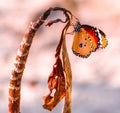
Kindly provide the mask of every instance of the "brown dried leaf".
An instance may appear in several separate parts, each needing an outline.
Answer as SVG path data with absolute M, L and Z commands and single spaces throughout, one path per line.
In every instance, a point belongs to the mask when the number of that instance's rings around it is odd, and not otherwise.
M 58 57 L 60 56 L 56 57 L 56 62 L 53 67 L 53 70 L 48 79 L 48 85 L 50 92 L 47 96 L 44 96 L 44 103 L 43 107 L 46 109 L 51 110 L 56 106 L 65 95 L 66 91 L 65 86 L 65 79 L 63 70 L 62 65 L 62 63 L 60 57 Z M 55 93 L 53 92 L 55 89 Z

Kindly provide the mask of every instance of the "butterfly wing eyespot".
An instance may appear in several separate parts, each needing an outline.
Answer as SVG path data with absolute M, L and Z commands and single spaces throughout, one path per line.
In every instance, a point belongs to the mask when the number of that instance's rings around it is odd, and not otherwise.
M 105 35 L 102 31 L 92 26 L 86 25 L 80 25 L 80 23 L 78 24 L 77 22 L 75 29 L 73 42 L 72 49 L 73 53 L 78 56 L 86 58 L 89 56 L 90 56 L 91 52 L 95 52 L 96 50 L 100 48 L 104 48 L 106 47 L 108 43 Z

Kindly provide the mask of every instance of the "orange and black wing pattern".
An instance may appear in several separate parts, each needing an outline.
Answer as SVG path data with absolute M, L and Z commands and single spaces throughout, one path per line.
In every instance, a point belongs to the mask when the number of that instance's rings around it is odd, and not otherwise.
M 72 48 L 73 53 L 78 56 L 85 58 L 86 58 L 92 53 L 90 52 L 94 52 L 98 49 L 101 48 L 105 48 L 107 45 L 107 40 L 104 33 L 99 29 L 96 28 L 92 26 L 86 25 L 80 25 L 80 23 L 77 23 L 76 28 L 75 26 L 74 38 Z

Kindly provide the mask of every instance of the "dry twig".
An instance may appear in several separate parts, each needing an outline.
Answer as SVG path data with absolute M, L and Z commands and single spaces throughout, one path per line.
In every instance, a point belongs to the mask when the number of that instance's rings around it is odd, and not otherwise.
M 63 8 L 56 7 L 54 8 L 50 8 L 41 16 L 40 17 L 37 21 L 31 23 L 29 27 L 25 33 L 23 37 L 22 41 L 19 48 L 17 52 L 17 55 L 15 60 L 14 67 L 11 74 L 9 85 L 9 100 L 8 109 L 8 113 L 20 113 L 20 100 L 21 86 L 21 82 L 23 74 L 25 67 L 25 66 L 29 52 L 34 36 L 39 27 L 42 25 L 50 14 L 51 11 L 61 11 L 65 14 L 66 18 L 66 20 L 64 21 L 60 19 L 55 19 L 55 20 L 48 23 L 46 24 L 50 26 L 51 25 L 54 23 L 60 22 L 65 23 L 69 20 L 69 16 L 68 13 L 71 14 L 71 12 Z M 57 53 L 59 57 L 62 41 L 60 41 L 60 43 L 57 49 Z

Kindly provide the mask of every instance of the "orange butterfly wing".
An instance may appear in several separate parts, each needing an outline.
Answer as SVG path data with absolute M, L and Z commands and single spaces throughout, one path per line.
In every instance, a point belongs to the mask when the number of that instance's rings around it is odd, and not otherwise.
M 76 54 L 78 56 L 84 57 L 88 57 L 90 55 L 91 51 L 91 44 L 89 40 L 88 34 L 86 32 L 82 27 L 80 31 L 81 32 L 75 32 L 74 37 L 72 48 L 72 49 L 75 55 Z
M 75 30 L 74 38 L 73 42 L 72 49 L 75 55 L 83 57 L 87 57 L 92 53 L 90 52 L 94 52 L 99 48 L 103 48 L 107 46 L 107 41 L 105 37 L 105 34 L 100 30 L 91 26 L 87 25 L 80 25 L 82 26 L 78 26 L 76 32 Z
M 108 45 L 108 41 L 107 40 L 104 33 L 100 30 L 99 29 L 100 34 L 99 35 L 100 40 L 99 43 L 100 41 L 100 46 L 98 47 L 103 48 L 104 48 Z

